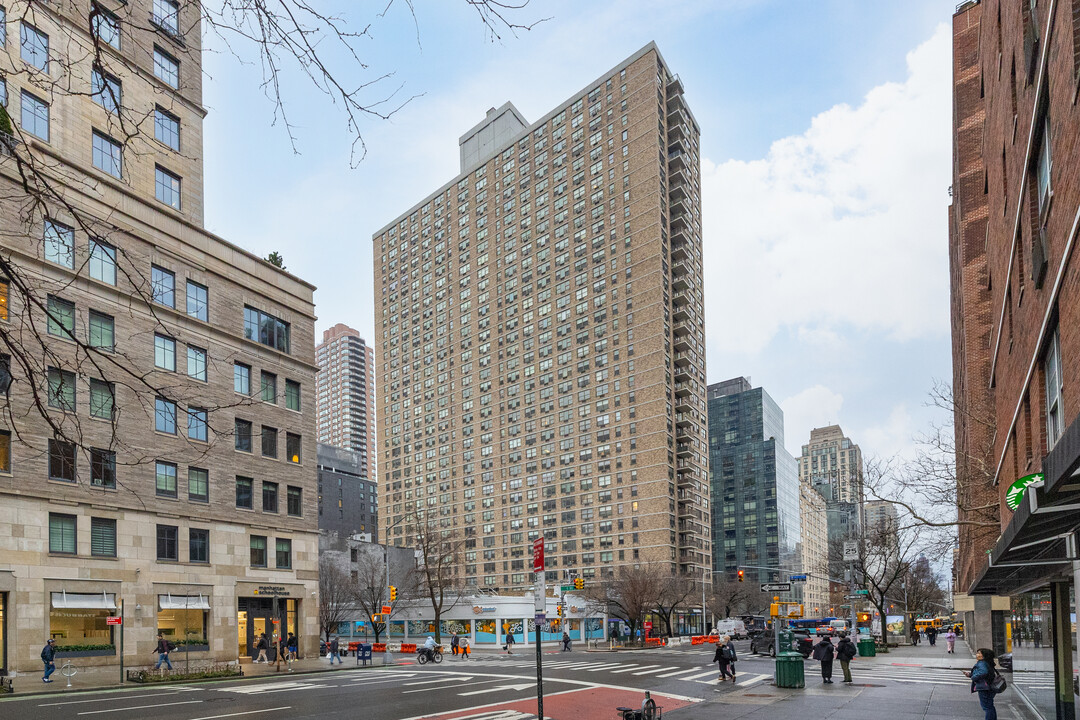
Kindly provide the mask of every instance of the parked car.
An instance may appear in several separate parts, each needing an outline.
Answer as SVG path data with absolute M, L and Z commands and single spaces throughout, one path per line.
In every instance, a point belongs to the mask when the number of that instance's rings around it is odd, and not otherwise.
M 1013 657 L 1012 653 L 1006 653 L 997 657 L 997 661 L 998 667 L 1002 670 L 1009 672 L 1013 672 Z
M 751 653 L 768 655 L 772 657 L 776 657 L 775 636 L 772 631 L 764 631 L 751 636 L 750 649 Z M 812 652 L 815 638 L 805 629 L 792 630 L 795 649 L 802 655 L 804 659 L 809 657 Z

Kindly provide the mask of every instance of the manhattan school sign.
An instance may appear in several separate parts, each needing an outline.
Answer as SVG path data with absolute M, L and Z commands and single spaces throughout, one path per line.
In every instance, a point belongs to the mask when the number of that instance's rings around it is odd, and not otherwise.
M 286 584 L 259 584 L 255 583 L 239 582 L 236 587 L 236 593 L 238 597 L 273 597 L 300 598 L 304 597 L 304 586 L 300 585 Z

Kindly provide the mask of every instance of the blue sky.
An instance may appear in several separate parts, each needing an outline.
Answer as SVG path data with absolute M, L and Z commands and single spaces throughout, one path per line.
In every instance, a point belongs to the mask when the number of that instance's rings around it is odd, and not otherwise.
M 356 42 L 367 71 L 335 54 L 343 79 L 354 85 L 394 73 L 371 90 L 372 103 L 396 92 L 392 104 L 412 98 L 388 120 L 366 119 L 361 128 L 369 153 L 354 169 L 349 162 L 351 140 L 342 112 L 295 71 L 285 74 L 283 91 L 297 133 L 297 155 L 260 89 L 259 63 L 241 65 L 228 53 L 207 54 L 205 88 L 206 225 L 210 230 L 260 255 L 281 251 L 290 271 L 317 285 L 318 330 L 345 321 L 373 341 L 371 234 L 457 173 L 459 135 L 481 119 L 486 109 L 511 100 L 529 120 L 536 119 L 652 39 L 686 87 L 687 100 L 701 126 L 709 382 L 746 374 L 782 404 L 786 414 L 786 445 L 796 455 L 812 427 L 838 421 L 870 456 L 909 451 L 912 436 L 932 418 L 923 403 L 934 378 L 951 378 L 948 323 L 947 210 L 950 179 L 950 18 L 956 3 L 934 0 L 882 3 L 823 0 L 537 0 L 510 16 L 523 23 L 550 17 L 532 30 L 493 41 L 465 0 L 416 0 L 416 25 L 401 0 L 378 18 L 384 3 L 337 2 L 337 12 L 355 28 L 371 23 L 371 37 Z

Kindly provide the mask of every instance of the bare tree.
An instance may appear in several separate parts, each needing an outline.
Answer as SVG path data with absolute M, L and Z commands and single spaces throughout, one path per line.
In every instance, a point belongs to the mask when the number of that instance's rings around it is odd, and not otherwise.
M 671 577 L 667 582 L 662 582 L 656 604 L 656 612 L 663 623 L 667 636 L 674 636 L 672 625 L 672 615 L 679 608 L 686 609 L 693 604 L 694 599 L 701 597 L 702 581 L 684 576 Z
M 454 608 L 465 596 L 462 567 L 464 540 L 456 529 L 441 528 L 435 520 L 419 520 L 415 548 L 418 554 L 416 567 L 409 582 L 408 593 L 413 598 L 430 602 L 434 615 L 435 641 L 441 643 L 441 619 L 443 614 Z
M 352 612 L 352 604 L 355 594 L 350 576 L 333 555 L 322 555 L 319 564 L 319 615 L 320 631 L 328 643 L 332 634 L 337 633 L 339 624 L 350 619 Z
M 714 577 L 712 593 L 708 596 L 708 610 L 715 616 L 721 618 L 728 618 L 732 616 L 750 613 L 757 613 L 769 605 L 769 595 L 760 592 L 760 586 L 754 583 L 740 582 L 725 577 L 721 579 Z
M 381 635 L 387 628 L 386 619 L 375 622 L 375 615 L 381 615 L 382 607 L 386 601 L 385 590 L 389 583 L 387 578 L 384 559 L 374 552 L 360 551 L 355 565 L 357 576 L 352 584 L 353 600 L 363 611 L 372 628 L 375 637 L 373 641 L 379 644 Z
M 946 609 L 946 592 L 939 574 L 935 572 L 930 562 L 925 558 L 917 558 L 910 566 L 908 571 L 903 579 L 903 595 L 908 613 L 912 615 L 934 616 L 939 615 Z
M 670 575 L 659 572 L 653 565 L 622 566 L 616 574 L 596 583 L 590 583 L 586 588 L 586 596 L 605 608 L 610 616 L 623 620 L 630 627 L 631 637 L 642 624 L 646 615 L 657 608 L 666 582 L 671 580 Z
M 910 573 L 912 564 L 919 555 L 922 527 L 918 526 L 897 530 L 888 523 L 866 529 L 859 545 L 859 558 L 853 565 L 857 583 L 868 591 L 868 598 L 877 610 L 882 619 L 881 628 L 883 644 L 887 641 L 886 610 L 891 602 L 890 597 L 900 588 L 903 581 Z

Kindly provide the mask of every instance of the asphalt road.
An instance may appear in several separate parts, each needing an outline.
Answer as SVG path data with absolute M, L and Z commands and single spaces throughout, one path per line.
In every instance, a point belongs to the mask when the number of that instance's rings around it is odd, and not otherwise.
M 536 716 L 536 656 L 527 648 L 513 655 L 484 655 L 463 662 L 448 656 L 440 665 L 351 668 L 347 666 L 333 672 L 210 683 L 10 698 L 0 702 L 0 717 L 16 720 L 206 720 L 288 718 L 410 720 L 472 718 L 511 720 Z M 713 646 L 633 652 L 600 653 L 544 651 L 545 716 L 557 720 L 580 720 L 598 717 L 615 717 L 614 708 L 620 705 L 639 707 L 645 690 L 650 690 L 666 714 L 736 688 L 730 683 L 717 683 L 717 666 L 710 664 Z M 743 654 L 738 665 L 738 686 L 767 685 L 772 679 L 773 661 Z

